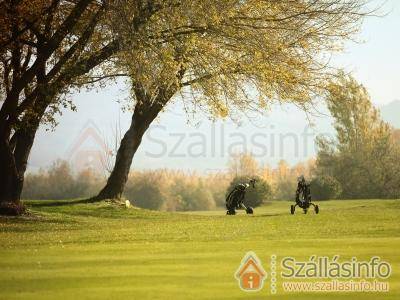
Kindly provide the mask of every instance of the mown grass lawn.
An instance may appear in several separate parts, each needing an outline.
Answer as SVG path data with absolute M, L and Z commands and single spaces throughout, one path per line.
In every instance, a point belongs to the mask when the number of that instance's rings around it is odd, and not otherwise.
M 0 218 L 0 299 L 209 299 L 400 299 L 400 200 L 366 200 L 362 201 L 338 201 L 320 202 L 320 215 L 312 213 L 305 215 L 299 211 L 293 216 L 289 214 L 290 202 L 274 202 L 255 210 L 255 215 L 224 216 L 224 211 L 183 213 L 167 213 L 120 207 L 106 203 L 53 206 L 37 206 L 41 203 L 57 203 L 51 202 L 27 201 L 33 216 L 18 219 L 12 218 Z M 360 261 L 376 255 L 390 262 L 393 268 L 389 293 L 284 293 L 278 284 L 278 294 L 270 295 L 268 278 L 264 290 L 254 293 L 242 292 L 233 276 L 244 254 L 250 250 L 255 251 L 267 270 L 270 256 L 275 253 L 278 258 L 289 255 L 305 261 L 311 254 L 329 256 L 340 255 L 341 259 L 356 256 Z

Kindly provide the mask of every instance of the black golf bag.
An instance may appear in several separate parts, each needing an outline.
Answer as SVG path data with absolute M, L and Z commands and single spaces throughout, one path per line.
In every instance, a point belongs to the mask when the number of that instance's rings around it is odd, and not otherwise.
M 291 205 L 291 214 L 294 214 L 296 206 L 300 206 L 299 207 L 304 210 L 302 211 L 306 214 L 310 206 L 313 206 L 314 208 L 315 213 L 318 214 L 319 212 L 319 207 L 313 203 L 311 201 L 311 193 L 310 184 L 306 182 L 305 183 L 305 180 L 299 182 L 298 187 L 296 191 L 296 195 L 295 199 L 296 203 L 295 205 Z
M 228 215 L 235 215 L 236 213 L 236 209 L 243 209 L 245 210 L 247 214 L 253 214 L 253 209 L 250 207 L 246 207 L 244 203 L 243 203 L 245 196 L 246 190 L 249 185 L 247 184 L 239 184 L 229 193 L 226 199 L 227 216 Z

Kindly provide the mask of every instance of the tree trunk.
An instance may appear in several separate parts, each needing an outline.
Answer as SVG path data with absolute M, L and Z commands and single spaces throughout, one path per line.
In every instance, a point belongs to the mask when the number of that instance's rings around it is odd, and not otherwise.
M 104 188 L 100 192 L 99 194 L 91 199 L 93 201 L 100 201 L 106 199 L 116 199 L 121 198 L 123 192 L 127 181 L 133 157 L 141 143 L 143 135 L 173 94 L 165 92 L 160 94 L 152 105 L 146 103 L 150 103 L 148 96 L 144 93 L 137 91 L 136 96 L 139 100 L 136 105 L 132 118 L 131 125 L 121 141 L 120 146 L 118 150 L 114 167 L 110 175 Z
M 15 192 L 18 196 L 20 198 L 22 192 L 25 174 L 27 167 L 29 157 L 34 141 L 36 133 L 39 127 L 39 121 L 35 124 L 30 124 L 29 128 L 25 128 L 18 133 L 18 135 L 14 152 L 15 162 L 16 166 L 20 179 L 17 183 L 14 188 Z
M 13 188 L 17 183 L 19 179 L 18 173 L 16 168 L 12 145 L 10 145 L 10 141 L 11 125 L 10 127 L 11 118 L 8 109 L 9 108 L 11 112 L 15 107 L 15 103 L 18 103 L 18 95 L 13 94 L 9 96 L 9 103 L 4 102 L 0 110 L 0 214 L 18 214 L 18 210 L 13 209 L 20 206 L 19 197 L 15 194 L 15 190 Z
M 9 144 L 7 140 L 3 138 L 0 142 L 0 207 L 0 214 L 11 215 L 18 215 L 24 212 L 24 208 L 20 201 L 20 195 L 15 187 L 20 184 L 21 178 L 18 173 L 15 162 L 14 156 L 12 152 Z
M 15 161 L 13 161 L 13 156 L 11 152 L 10 148 L 7 142 L 3 138 L 0 142 L 0 171 L 1 169 L 0 176 L 0 203 L 7 202 L 11 202 L 11 195 L 10 186 L 12 186 L 12 182 L 16 179 L 16 174 Z
M 0 210 L 0 213 L 9 214 L 21 214 L 24 210 L 23 206 L 20 200 L 23 187 L 24 177 L 27 166 L 29 156 L 40 122 L 38 118 L 31 119 L 28 127 L 23 127 L 16 132 L 13 138 L 16 141 L 12 143 L 16 146 L 10 145 L 8 141 L 2 141 L 0 148 L 0 168 L 2 171 L 0 174 L 0 204 L 3 209 Z M 12 212 L 12 208 L 17 211 Z M 4 207 L 8 207 L 5 210 Z
M 0 149 L 0 168 L 2 171 L 0 174 L 0 214 L 17 215 L 21 214 L 26 210 L 20 200 L 23 187 L 25 173 L 29 157 L 36 133 L 39 127 L 40 121 L 47 107 L 43 93 L 39 93 L 42 101 L 38 101 L 36 114 L 35 116 L 25 115 L 21 123 L 26 124 L 18 129 L 10 139 L 9 136 L 9 131 L 5 130 L 5 134 L 3 134 Z M 41 80 L 44 73 L 44 65 L 43 65 L 41 74 L 38 74 L 38 79 Z

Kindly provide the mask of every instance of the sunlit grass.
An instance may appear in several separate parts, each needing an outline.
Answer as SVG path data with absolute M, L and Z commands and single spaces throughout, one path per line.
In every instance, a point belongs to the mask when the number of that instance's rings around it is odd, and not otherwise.
M 225 211 L 179 213 L 157 212 L 112 205 L 107 203 L 54 206 L 37 206 L 40 201 L 30 201 L 32 216 L 21 219 L 7 218 L 0 219 L 0 299 L 52 299 L 59 298 L 128 299 L 242 299 L 253 298 L 296 299 L 311 299 L 309 294 L 285 294 L 279 289 L 277 295 L 269 295 L 268 282 L 261 292 L 248 294 L 240 290 L 233 276 L 245 252 L 254 250 L 266 266 L 271 254 L 282 256 L 290 255 L 300 259 L 306 259 L 312 254 L 332 256 L 336 254 L 349 258 L 355 256 L 365 260 L 377 254 L 393 265 L 393 274 L 390 279 L 391 291 L 386 294 L 319 294 L 312 296 L 321 299 L 400 299 L 400 259 L 398 252 L 400 245 L 400 201 L 388 200 L 367 200 L 363 201 L 332 201 L 319 203 L 322 210 L 318 216 L 311 212 L 305 216 L 299 211 L 293 216 L 289 214 L 290 202 L 273 202 L 255 210 L 253 217 L 241 213 L 235 216 L 225 216 Z

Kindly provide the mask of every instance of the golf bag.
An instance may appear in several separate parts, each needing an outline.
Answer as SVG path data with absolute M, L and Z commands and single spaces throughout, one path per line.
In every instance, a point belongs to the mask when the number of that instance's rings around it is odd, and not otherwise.
M 310 206 L 313 206 L 314 208 L 315 213 L 318 214 L 319 212 L 319 207 L 313 203 L 311 201 L 311 193 L 310 184 L 306 182 L 304 178 L 302 176 L 298 183 L 298 187 L 297 187 L 295 200 L 296 204 L 295 205 L 291 205 L 291 214 L 294 214 L 295 210 L 297 206 L 303 209 L 303 212 L 306 214 Z
M 226 199 L 227 216 L 228 215 L 235 215 L 236 213 L 236 209 L 243 209 L 245 210 L 247 214 L 253 214 L 253 209 L 250 207 L 246 207 L 243 201 L 244 201 L 246 190 L 250 185 L 248 184 L 239 184 L 229 193 Z M 254 187 L 255 180 L 251 180 L 250 183 Z

